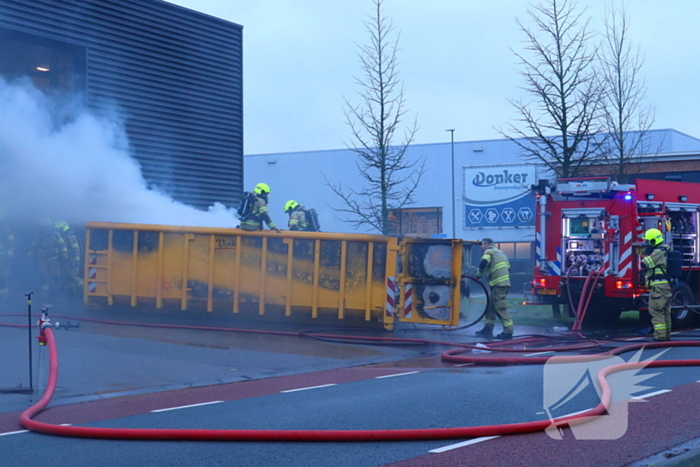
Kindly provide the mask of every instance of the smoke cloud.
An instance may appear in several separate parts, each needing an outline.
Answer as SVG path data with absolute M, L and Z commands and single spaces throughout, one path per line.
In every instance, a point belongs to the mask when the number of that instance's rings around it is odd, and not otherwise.
M 72 103 L 68 104 L 48 97 L 27 82 L 8 83 L 0 79 L 0 212 L 3 216 L 34 223 L 44 216 L 78 225 L 88 221 L 96 221 L 219 227 L 235 227 L 238 222 L 234 210 L 217 203 L 206 212 L 173 200 L 166 194 L 155 189 L 150 189 L 141 174 L 140 165 L 129 153 L 127 139 L 120 121 L 112 116 L 98 116 Z

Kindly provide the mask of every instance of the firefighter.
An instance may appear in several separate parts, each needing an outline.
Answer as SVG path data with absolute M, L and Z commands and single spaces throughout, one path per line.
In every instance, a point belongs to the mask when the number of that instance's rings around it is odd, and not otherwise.
M 70 296 L 74 298 L 81 297 L 83 286 L 83 282 L 80 276 L 80 269 L 82 252 L 81 247 L 76 234 L 66 221 L 57 221 L 54 225 L 56 230 L 64 241 L 67 251 L 67 258 L 63 259 L 59 258 L 59 265 L 63 282 L 63 286 Z
M 507 295 L 511 286 L 509 277 L 510 263 L 505 253 L 495 247 L 491 238 L 484 238 L 481 243 L 483 253 L 476 277 L 486 276 L 490 287 L 489 303 L 485 318 L 484 327 L 475 334 L 484 337 L 492 337 L 493 329 L 496 323 L 496 314 L 500 319 L 503 326 L 503 332 L 495 337 L 501 339 L 512 339 L 514 326 L 507 307 Z
M 9 292 L 9 278 L 11 270 L 11 261 L 14 255 L 15 243 L 15 239 L 12 231 L 0 215 L 0 299 L 6 299 Z
M 37 264 L 38 273 L 40 284 L 40 291 L 42 298 L 46 298 L 51 291 L 57 291 L 60 287 L 60 274 L 59 258 L 66 261 L 68 257 L 68 251 L 65 243 L 62 237 L 56 230 L 50 219 L 46 218 L 42 218 L 40 222 L 39 229 L 33 241 L 28 254 Z
M 645 271 L 646 285 L 650 288 L 649 303 L 649 310 L 653 327 L 653 337 L 655 341 L 669 341 L 671 334 L 671 319 L 670 304 L 672 295 L 667 272 L 667 257 L 670 249 L 668 245 L 664 244 L 662 232 L 655 228 L 645 231 L 644 238 L 648 245 L 641 266 Z
M 264 183 L 258 183 L 255 187 L 252 193 L 254 194 L 255 198 L 250 214 L 244 218 L 241 222 L 240 228 L 247 231 L 263 230 L 263 221 L 267 224 L 270 229 L 275 230 L 278 234 L 281 230 L 276 227 L 276 226 L 270 217 L 267 206 L 268 202 L 268 194 L 270 193 L 270 189 L 268 185 Z
M 309 226 L 305 210 L 306 209 L 294 200 L 290 200 L 284 205 L 285 213 L 289 214 L 289 218 L 288 229 L 294 231 L 309 231 Z

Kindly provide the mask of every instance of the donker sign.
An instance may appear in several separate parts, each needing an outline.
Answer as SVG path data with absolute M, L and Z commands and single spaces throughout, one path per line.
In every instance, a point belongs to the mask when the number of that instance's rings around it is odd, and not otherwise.
M 534 226 L 535 199 L 530 189 L 531 185 L 536 184 L 536 173 L 535 166 L 530 164 L 517 164 L 513 165 L 483 166 L 464 167 L 464 225 L 464 229 L 479 228 L 501 228 L 529 227 Z

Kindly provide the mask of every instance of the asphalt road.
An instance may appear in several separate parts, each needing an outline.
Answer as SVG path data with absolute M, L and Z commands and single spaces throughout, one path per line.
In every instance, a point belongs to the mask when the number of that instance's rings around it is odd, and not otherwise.
M 158 331 L 98 325 L 56 333 L 60 364 L 59 390 L 53 407 L 38 416 L 39 420 L 88 426 L 149 428 L 274 429 L 387 429 L 474 426 L 547 419 L 545 396 L 547 385 L 543 366 L 479 367 L 444 364 L 437 355 L 443 348 L 350 345 L 273 336 L 227 335 L 177 330 Z M 640 395 L 669 390 L 649 397 L 649 403 L 617 402 L 629 408 L 625 432 L 618 440 L 577 440 L 569 429 L 559 441 L 541 433 L 486 439 L 361 443 L 170 442 L 116 441 L 63 438 L 25 432 L 17 424 L 17 411 L 29 405 L 29 395 L 0 395 L 0 446 L 3 466 L 48 465 L 120 466 L 125 465 L 257 465 L 313 466 L 542 465 L 625 465 L 700 436 L 700 411 L 694 403 L 700 395 L 700 370 L 692 367 L 642 370 L 641 374 L 654 375 L 630 393 Z M 0 328 L 0 347 L 5 355 L 15 355 L 6 362 L 2 385 L 22 378 L 21 349 L 27 338 L 20 330 Z M 591 386 L 557 409 L 568 414 L 597 405 L 597 395 Z M 700 349 L 675 348 L 659 358 L 700 358 Z M 612 389 L 631 381 L 623 373 L 610 376 Z M 469 339 L 469 330 L 453 339 Z M 658 352 L 645 351 L 642 359 Z

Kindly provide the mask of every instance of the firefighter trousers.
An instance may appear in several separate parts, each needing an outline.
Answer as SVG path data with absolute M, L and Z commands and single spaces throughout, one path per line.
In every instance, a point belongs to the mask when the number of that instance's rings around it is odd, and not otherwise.
M 73 298 L 77 298 L 82 296 L 83 282 L 79 274 L 79 268 L 66 261 L 62 261 L 59 265 L 61 270 L 62 284 L 63 289 Z
M 489 298 L 490 298 L 484 322 L 485 326 L 493 328 L 496 323 L 496 316 L 500 317 L 503 327 L 503 332 L 506 334 L 513 334 L 513 322 L 508 311 L 507 302 L 507 297 L 510 287 L 508 286 L 492 286 Z
M 670 308 L 672 295 L 669 284 L 664 284 L 653 285 L 650 290 L 649 307 L 652 322 L 654 337 L 655 340 L 670 340 L 671 330 L 671 312 Z

